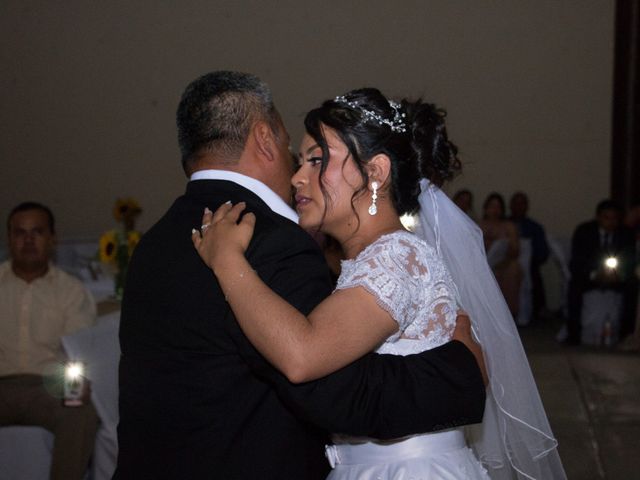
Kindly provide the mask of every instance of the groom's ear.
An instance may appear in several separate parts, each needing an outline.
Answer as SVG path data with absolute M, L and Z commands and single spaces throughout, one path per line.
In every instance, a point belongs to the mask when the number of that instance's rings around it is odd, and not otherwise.
M 256 153 L 264 160 L 273 161 L 276 157 L 277 145 L 275 135 L 270 125 L 264 121 L 256 121 L 253 126 L 250 134 L 256 149 Z

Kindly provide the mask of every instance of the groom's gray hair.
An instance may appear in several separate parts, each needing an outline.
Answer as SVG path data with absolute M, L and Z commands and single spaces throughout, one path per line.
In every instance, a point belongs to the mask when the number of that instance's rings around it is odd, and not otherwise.
M 213 153 L 227 162 L 236 162 L 246 143 L 252 125 L 257 121 L 266 121 L 277 136 L 279 116 L 273 102 L 271 92 L 267 84 L 254 75 L 230 71 L 216 71 L 204 75 L 193 81 L 186 87 L 178 107 L 176 117 L 183 168 L 187 171 L 189 163 L 197 159 L 199 155 L 205 151 Z

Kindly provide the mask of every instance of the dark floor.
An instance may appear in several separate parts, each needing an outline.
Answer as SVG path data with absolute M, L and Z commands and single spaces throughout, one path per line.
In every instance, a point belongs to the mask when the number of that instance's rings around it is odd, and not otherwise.
M 640 353 L 625 353 L 612 349 L 599 349 L 591 347 L 561 347 L 555 340 L 555 335 L 561 325 L 561 320 L 548 317 L 520 330 L 521 335 L 552 429 L 559 442 L 559 451 L 569 480 L 627 480 L 640 479 Z

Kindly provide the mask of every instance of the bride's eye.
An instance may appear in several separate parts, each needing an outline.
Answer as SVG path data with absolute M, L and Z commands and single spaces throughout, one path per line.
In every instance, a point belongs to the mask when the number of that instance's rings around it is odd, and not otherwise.
M 314 167 L 320 165 L 322 162 L 322 157 L 311 157 L 307 159 L 307 163 L 308 162 Z

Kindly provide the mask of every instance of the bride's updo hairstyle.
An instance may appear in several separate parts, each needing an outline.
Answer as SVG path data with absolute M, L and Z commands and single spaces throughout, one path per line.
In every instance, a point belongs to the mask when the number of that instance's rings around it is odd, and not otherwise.
M 457 154 L 457 147 L 448 139 L 444 121 L 446 112 L 432 104 L 416 101 L 403 100 L 399 103 L 388 100 L 378 89 L 364 88 L 351 91 L 346 94 L 324 102 L 320 107 L 310 111 L 305 118 L 306 132 L 315 140 L 322 151 L 322 163 L 320 172 L 321 186 L 324 196 L 328 200 L 322 180 L 329 158 L 329 150 L 322 131 L 323 125 L 334 130 L 347 147 L 363 178 L 364 186 L 355 193 L 352 199 L 365 190 L 370 181 L 365 168 L 368 161 L 377 154 L 385 154 L 391 159 L 391 192 L 393 204 L 399 215 L 415 213 L 419 209 L 420 179 L 425 177 L 438 186 L 451 179 L 460 171 L 461 167 Z

